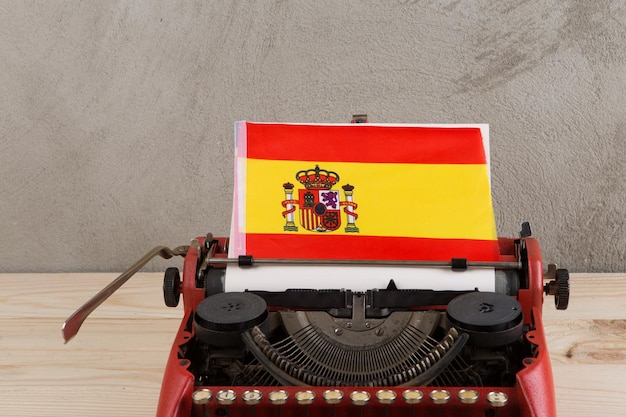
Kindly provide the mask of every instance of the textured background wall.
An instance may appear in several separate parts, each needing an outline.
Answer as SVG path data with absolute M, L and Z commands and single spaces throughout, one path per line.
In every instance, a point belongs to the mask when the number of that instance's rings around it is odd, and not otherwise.
M 485 122 L 491 125 L 493 191 L 499 234 L 516 236 L 521 221 L 529 220 L 543 247 L 544 258 L 576 271 L 626 271 L 626 7 L 623 1 L 503 1 L 499 0 L 417 1 L 165 1 L 139 2 L 130 0 L 87 2 L 57 0 L 39 3 L 0 1 L 0 271 L 120 271 L 157 243 L 175 247 L 209 231 L 222 235 L 228 234 L 232 184 L 233 122 L 237 120 L 299 122 L 347 122 L 353 113 L 366 112 L 374 122 L 441 123 Z M 160 269 L 165 263 L 155 262 L 150 268 Z

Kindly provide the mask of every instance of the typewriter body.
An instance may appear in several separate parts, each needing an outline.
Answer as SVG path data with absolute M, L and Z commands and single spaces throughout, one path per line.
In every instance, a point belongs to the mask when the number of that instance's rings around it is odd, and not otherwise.
M 163 282 L 166 305 L 175 306 L 181 293 L 184 301 L 184 316 L 174 342 L 165 371 L 157 417 L 218 416 L 406 416 L 410 415 L 469 416 L 556 416 L 552 374 L 542 322 L 543 293 L 554 295 L 556 308 L 566 309 L 569 295 L 569 278 L 566 270 L 557 270 L 551 264 L 545 276 L 538 241 L 522 233 L 523 238 L 499 238 L 502 269 L 496 271 L 496 293 L 396 289 L 392 281 L 387 289 L 358 293 L 345 289 L 223 293 L 223 276 L 226 268 L 251 267 L 251 259 L 237 260 L 242 265 L 219 263 L 222 257 L 226 262 L 228 239 L 199 238 L 187 251 L 181 280 L 177 269 L 168 269 Z M 463 270 L 463 261 L 457 260 L 449 265 Z
M 183 296 L 184 314 L 167 361 L 156 417 L 259 416 L 358 417 L 381 416 L 556 417 L 554 386 L 542 319 L 544 295 L 553 295 L 556 308 L 566 309 L 569 298 L 569 274 L 552 264 L 544 268 L 538 242 L 531 235 L 529 223 L 524 223 L 518 238 L 492 238 L 492 257 L 487 263 L 455 257 L 447 261 L 376 261 L 348 259 L 293 259 L 229 255 L 229 238 L 215 238 L 210 234 L 192 240 L 191 244 L 171 249 L 161 246 L 153 249 L 67 319 L 62 330 L 66 341 L 75 336 L 86 317 L 153 257 L 184 256 L 183 270 L 167 268 L 163 283 L 165 305 L 175 307 Z M 321 263 L 380 268 L 409 267 L 411 280 L 398 284 L 390 278 L 383 288 L 349 289 L 339 276 L 333 279 L 334 287 L 303 289 L 286 282 L 283 290 L 227 290 L 228 272 L 234 268 L 264 268 L 266 264 L 295 264 L 302 268 Z M 430 268 L 451 268 L 461 281 L 467 269 L 488 268 L 494 271 L 492 289 L 441 290 L 428 288 L 433 282 L 421 275 Z M 286 230 L 292 230 L 289 215 L 294 211 L 293 184 L 284 183 Z M 348 226 L 356 217 L 351 185 L 345 185 Z M 319 181 L 322 169 L 317 166 L 313 170 L 301 171 Z M 381 244 L 372 249 L 382 252 L 394 250 Z M 263 280 L 273 279 L 267 275 L 254 286 L 263 289 Z M 413 277 L 422 279 L 413 289 Z

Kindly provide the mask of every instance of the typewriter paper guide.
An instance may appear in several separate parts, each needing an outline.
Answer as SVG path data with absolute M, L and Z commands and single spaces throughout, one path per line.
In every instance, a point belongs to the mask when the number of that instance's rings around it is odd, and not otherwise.
M 236 151 L 235 166 L 235 188 L 229 252 L 230 257 L 251 255 L 257 258 L 341 259 L 372 260 L 425 260 L 448 261 L 452 258 L 466 258 L 471 261 L 498 261 L 499 257 L 490 186 L 488 148 L 488 125 L 480 125 L 280 124 L 237 122 L 235 126 Z M 337 289 L 342 288 L 358 291 L 386 287 L 393 278 L 399 289 L 461 290 L 478 288 L 483 291 L 494 291 L 494 270 L 476 269 L 461 273 L 435 268 L 338 266 L 264 266 L 250 269 L 228 268 L 226 283 L 226 291 L 256 290 L 281 291 L 291 288 Z

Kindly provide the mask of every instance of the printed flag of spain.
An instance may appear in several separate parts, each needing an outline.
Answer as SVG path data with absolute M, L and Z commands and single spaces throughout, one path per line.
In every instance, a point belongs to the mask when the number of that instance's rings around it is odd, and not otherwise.
M 487 126 L 437 126 L 356 124 L 334 125 L 308 124 L 279 124 L 236 122 L 236 179 L 230 256 L 249 255 L 260 258 L 340 259 L 371 260 L 427 260 L 448 261 L 452 258 L 466 258 L 471 261 L 499 261 L 496 231 L 491 198 L 488 163 L 483 135 Z

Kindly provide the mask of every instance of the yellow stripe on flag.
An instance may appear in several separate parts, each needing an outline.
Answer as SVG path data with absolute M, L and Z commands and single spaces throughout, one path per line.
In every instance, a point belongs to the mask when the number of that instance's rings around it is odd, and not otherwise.
M 340 201 L 347 201 L 342 186 L 348 184 L 354 186 L 353 200 L 358 206 L 355 211 L 358 216 L 356 223 L 361 236 L 417 237 L 428 238 L 493 240 L 497 239 L 493 214 L 487 166 L 483 164 L 421 164 L 326 162 L 320 161 L 319 168 L 338 173 L 340 179 L 332 189 L 339 191 Z M 314 168 L 316 164 L 309 161 L 295 161 L 255 159 L 246 159 L 246 233 L 293 234 L 320 234 L 304 229 L 300 223 L 300 207 L 296 205 L 295 224 L 299 227 L 297 232 L 284 231 L 285 219 L 281 214 L 284 209 L 282 203 L 285 199 L 283 184 L 289 182 L 294 185 L 293 198 L 298 200 L 298 190 L 305 187 L 295 179 L 297 172 Z M 341 225 L 332 235 L 348 234 L 343 230 L 348 218 L 341 206 Z

